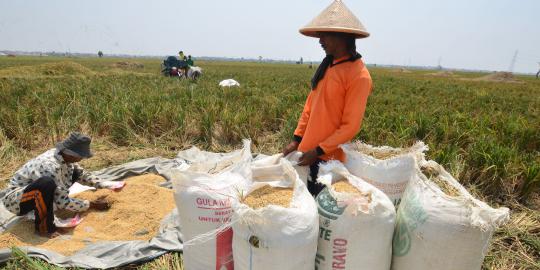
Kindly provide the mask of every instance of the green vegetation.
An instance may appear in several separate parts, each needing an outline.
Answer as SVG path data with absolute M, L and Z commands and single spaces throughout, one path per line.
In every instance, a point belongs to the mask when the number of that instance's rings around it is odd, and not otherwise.
M 241 138 L 252 138 L 255 152 L 277 153 L 290 139 L 309 89 L 309 80 L 313 72 L 304 65 L 246 63 L 198 62 L 205 72 L 198 83 L 159 76 L 160 61 L 155 59 L 98 59 L 17 57 L 0 59 L 0 164 L 0 179 L 7 179 L 14 170 L 29 158 L 47 148 L 73 130 L 81 130 L 94 136 L 96 157 L 83 164 L 92 169 L 155 155 L 174 156 L 175 152 L 192 144 L 214 151 L 229 150 L 240 145 Z M 430 147 L 428 157 L 442 164 L 471 191 L 494 206 L 506 206 L 512 209 L 512 221 L 495 235 L 493 246 L 485 261 L 485 269 L 537 269 L 540 258 L 540 195 L 540 80 L 525 76 L 517 77 L 522 83 L 489 82 L 464 80 L 485 75 L 466 73 L 450 77 L 434 77 L 423 71 L 403 72 L 388 69 L 372 68 L 375 89 L 370 97 L 359 139 L 375 145 L 406 146 L 423 139 Z M 144 269 L 160 269 L 166 265 L 180 264 L 179 255 L 169 255 L 139 268 Z M 218 86 L 219 80 L 233 78 L 240 82 L 241 87 L 223 89 Z M 145 66 L 136 68 L 120 68 L 115 62 L 135 61 Z M 26 262 L 16 261 L 8 265 L 8 269 L 16 269 Z

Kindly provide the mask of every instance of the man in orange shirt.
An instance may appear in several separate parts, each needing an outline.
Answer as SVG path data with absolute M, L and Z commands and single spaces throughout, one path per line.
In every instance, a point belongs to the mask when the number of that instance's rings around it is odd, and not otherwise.
M 308 97 L 294 133 L 294 140 L 283 149 L 283 154 L 286 155 L 296 150 L 303 152 L 298 165 L 310 166 L 310 178 L 308 182 L 308 188 L 311 194 L 315 196 L 322 190 L 323 186 L 315 181 L 318 174 L 319 162 L 333 160 L 345 161 L 345 155 L 339 146 L 352 140 L 360 130 L 361 125 L 368 98 L 372 88 L 372 82 L 369 72 L 361 59 L 361 55 L 356 52 L 356 38 L 368 38 L 369 34 L 360 22 L 341 0 L 336 0 L 310 23 L 299 31 L 306 36 L 319 38 L 319 42 L 324 50 L 326 55 L 311 81 L 312 89 Z

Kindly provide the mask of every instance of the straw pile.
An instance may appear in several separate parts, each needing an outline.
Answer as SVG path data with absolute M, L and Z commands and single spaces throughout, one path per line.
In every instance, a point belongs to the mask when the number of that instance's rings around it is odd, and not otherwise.
M 96 75 L 93 71 L 80 64 L 74 62 L 66 61 L 65 62 L 47 63 L 38 65 L 28 66 L 9 67 L 9 68 L 0 69 L 0 77 L 43 77 L 74 76 L 83 76 Z
M 393 69 L 394 72 L 399 73 L 411 73 L 411 71 L 405 68 L 399 68 L 397 69 Z
M 124 62 L 117 62 L 113 64 L 113 67 L 117 68 L 128 69 L 139 69 L 144 68 L 144 65 L 142 63 L 134 62 L 122 61 Z
M 246 197 L 244 198 L 242 202 L 250 207 L 254 209 L 259 209 L 271 205 L 275 205 L 283 207 L 288 208 L 292 199 L 293 193 L 293 189 L 291 188 L 272 187 L 272 186 L 267 185 L 252 192 Z
M 82 223 L 62 236 L 52 239 L 40 237 L 35 234 L 33 221 L 25 220 L 14 226 L 0 236 L 0 248 L 15 246 L 32 246 L 51 250 L 66 255 L 71 255 L 91 243 L 104 240 L 111 241 L 134 240 L 149 240 L 155 236 L 160 226 L 161 220 L 175 208 L 175 204 L 172 190 L 157 186 L 165 180 L 159 176 L 150 174 L 130 178 L 121 192 L 115 192 L 108 190 L 88 191 L 76 195 L 77 198 L 92 200 L 103 197 L 112 205 L 108 211 L 98 211 L 90 210 L 80 215 L 84 218 Z
M 453 77 L 456 75 L 451 71 L 438 71 L 440 72 L 430 73 L 427 75 L 438 77 Z
M 517 80 L 511 72 L 494 72 L 494 73 L 478 78 L 472 80 L 476 81 L 480 81 L 499 82 L 518 83 L 522 83 L 522 81 Z

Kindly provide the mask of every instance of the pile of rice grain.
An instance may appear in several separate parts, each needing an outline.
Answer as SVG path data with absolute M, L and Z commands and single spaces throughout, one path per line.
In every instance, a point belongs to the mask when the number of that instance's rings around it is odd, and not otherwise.
M 332 184 L 332 186 L 336 192 L 345 193 L 350 193 L 354 194 L 363 195 L 363 193 L 347 181 L 345 180 L 341 180 Z
M 371 193 L 364 193 L 362 192 L 357 188 L 351 184 L 347 180 L 343 179 L 336 182 L 332 184 L 332 186 L 336 192 L 344 193 L 348 193 L 352 194 L 356 197 L 362 197 L 366 198 L 366 199 L 369 204 L 372 200 Z
M 259 209 L 270 205 L 274 205 L 281 206 L 286 208 L 290 207 L 290 203 L 292 199 L 293 193 L 293 189 L 291 188 L 274 187 L 267 185 L 258 189 L 257 189 L 249 194 L 243 199 L 243 203 L 254 209 Z
M 461 193 L 458 189 L 451 185 L 447 182 L 442 179 L 441 178 L 438 172 L 428 167 L 422 167 L 421 170 L 422 172 L 429 180 L 433 182 L 439 187 L 442 192 L 451 197 L 458 197 L 462 194 Z
M 84 192 L 76 195 L 76 198 L 92 200 L 103 197 L 112 205 L 108 211 L 100 211 L 90 210 L 81 214 L 83 220 L 75 229 L 70 229 L 68 233 L 56 238 L 50 239 L 37 236 L 35 232 L 33 221 L 25 220 L 12 227 L 0 236 L 0 248 L 8 248 L 12 246 L 32 246 L 54 251 L 66 255 L 70 255 L 83 248 L 88 244 L 104 240 L 106 241 L 149 240 L 155 236 L 159 229 L 161 220 L 175 208 L 175 204 L 172 190 L 157 186 L 165 180 L 161 176 L 149 174 L 130 178 L 126 181 L 127 185 L 119 193 L 105 189 Z
M 377 159 L 384 160 L 396 157 L 400 155 L 402 155 L 410 153 L 410 149 L 404 148 L 390 148 L 382 150 L 379 148 L 359 143 L 355 143 L 353 149 L 365 155 L 368 155 L 372 157 Z

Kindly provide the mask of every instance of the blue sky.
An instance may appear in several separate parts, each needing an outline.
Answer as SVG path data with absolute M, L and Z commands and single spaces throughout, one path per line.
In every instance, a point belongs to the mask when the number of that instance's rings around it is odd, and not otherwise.
M 214 0 L 177 1 L 109 0 L 77 1 L 70 0 L 26 1 L 0 0 L 0 50 L 95 52 L 153 55 L 173 54 L 182 49 L 193 56 L 217 56 L 254 58 L 291 59 L 320 60 L 324 56 L 317 40 L 300 35 L 297 30 L 306 24 L 329 4 L 330 0 L 275 0 L 271 1 L 245 0 L 218 1 Z M 540 66 L 540 0 L 477 0 L 473 1 L 383 0 L 374 1 L 360 0 L 343 0 L 359 18 L 372 34 L 370 38 L 358 41 L 357 46 L 367 63 L 407 65 L 437 65 L 440 58 L 443 67 L 508 71 L 514 52 L 519 50 L 514 70 L 518 72 L 536 72 Z

